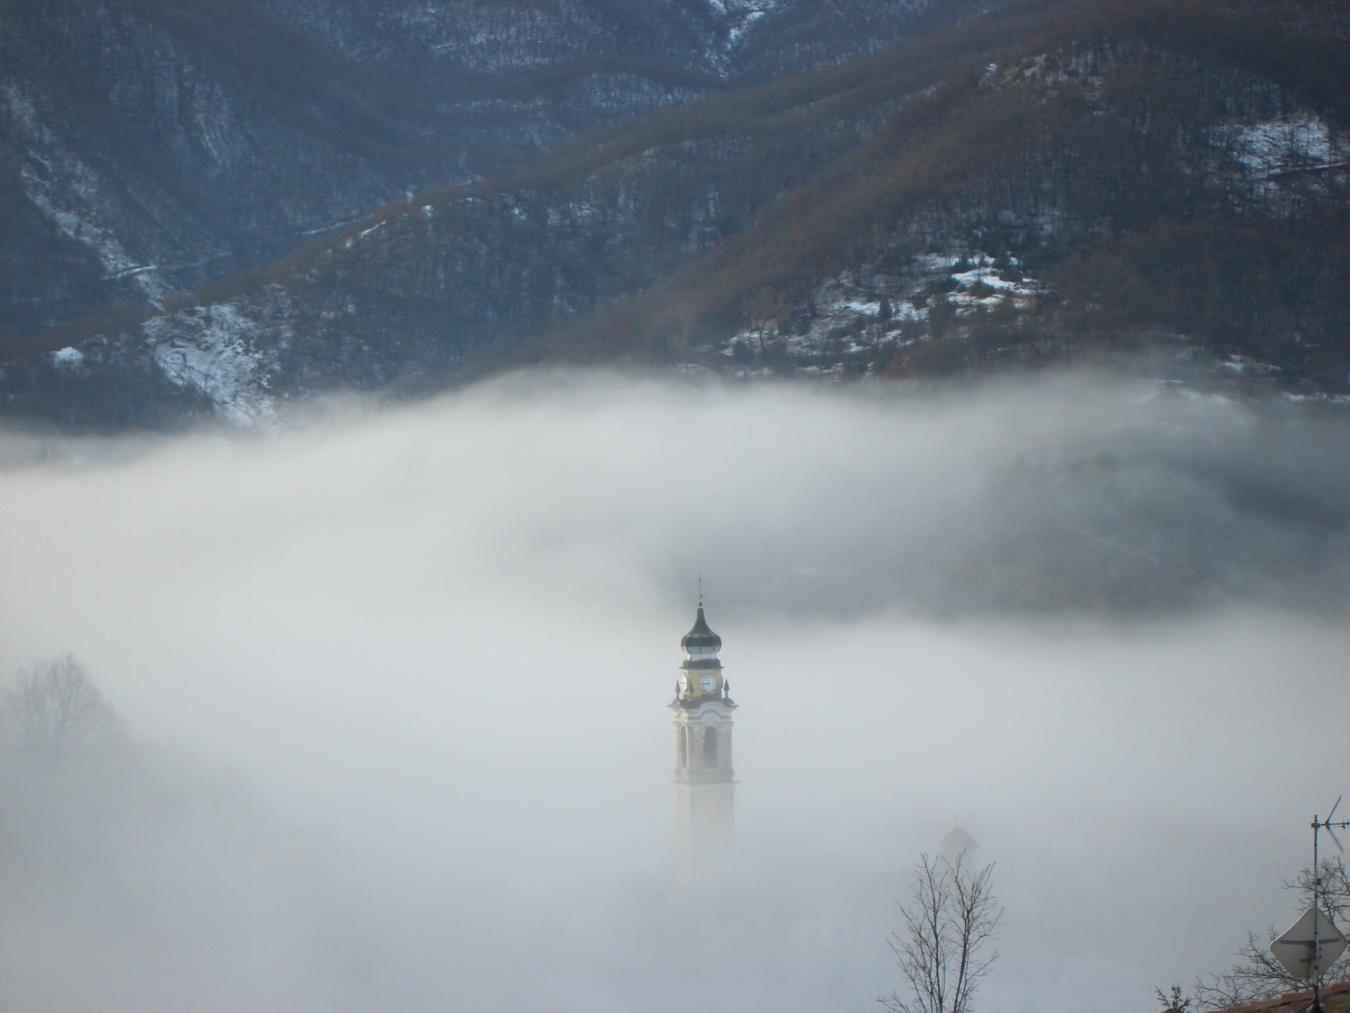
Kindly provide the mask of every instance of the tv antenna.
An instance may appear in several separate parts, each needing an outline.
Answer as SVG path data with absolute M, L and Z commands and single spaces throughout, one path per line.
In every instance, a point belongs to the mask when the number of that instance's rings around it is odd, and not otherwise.
M 1312 978 L 1314 997 L 1311 1013 L 1323 1013 L 1321 1002 L 1321 985 L 1324 974 L 1346 949 L 1347 940 L 1322 908 L 1322 880 L 1319 848 L 1321 831 L 1325 830 L 1342 854 L 1344 849 L 1334 830 L 1350 828 L 1350 820 L 1335 820 L 1334 816 L 1344 796 L 1339 796 L 1325 820 L 1315 814 L 1310 825 L 1313 831 L 1313 904 L 1289 930 L 1272 942 L 1270 950 L 1283 967 L 1296 978 Z

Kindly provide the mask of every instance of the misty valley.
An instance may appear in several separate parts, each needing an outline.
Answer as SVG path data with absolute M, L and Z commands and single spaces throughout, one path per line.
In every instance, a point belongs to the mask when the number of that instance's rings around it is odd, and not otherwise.
M 1350 52 L 1350 3 L 1324 0 L 0 0 L 0 1013 L 1350 1013 L 1350 765 Z
M 96 437 L 8 432 L 0 445 L 6 504 L 0 524 L 6 705 L 0 841 L 5 1010 L 682 1009 L 691 972 L 709 1009 L 866 1010 L 901 984 L 891 949 L 918 860 L 960 827 L 1004 914 L 978 1006 L 993 1010 L 1149 1009 L 1154 988 L 1228 968 L 1247 931 L 1292 920 L 1297 903 L 1281 885 L 1307 863 L 1307 817 L 1340 791 L 1350 525 L 1350 422 L 1312 409 L 1191 396 L 1135 375 L 1071 372 L 935 388 L 810 389 L 576 371 L 522 373 L 403 408 L 332 400 L 269 434 Z M 671 685 L 706 655 L 736 702 L 734 853 L 714 870 L 682 869 L 670 740 Z M 116 724 L 45 751 L 23 735 L 20 690 L 35 661 L 71 653 Z M 717 649 L 686 645 L 701 580 Z M 1326 752 L 1310 774 L 1299 752 Z

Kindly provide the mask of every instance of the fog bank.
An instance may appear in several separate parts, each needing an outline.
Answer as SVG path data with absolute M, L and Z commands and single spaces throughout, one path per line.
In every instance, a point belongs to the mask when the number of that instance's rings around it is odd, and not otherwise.
M 682 1010 L 692 975 L 711 1009 L 860 1010 L 899 983 L 884 945 L 913 860 L 959 822 L 976 837 L 1008 916 L 981 1010 L 1148 1010 L 1152 987 L 1224 966 L 1249 929 L 1293 919 L 1280 883 L 1306 861 L 1307 819 L 1342 791 L 1350 542 L 1350 421 L 1285 404 L 1255 407 L 1110 375 L 1066 374 L 941 390 L 744 387 L 579 373 L 519 375 L 410 408 L 337 405 L 274 435 L 98 441 L 0 435 L 0 681 L 34 658 L 74 651 L 134 732 L 135 755 L 97 770 L 40 771 L 11 758 L 0 792 L 0 932 L 7 959 L 0 1008 Z M 675 883 L 668 703 L 700 573 L 737 701 L 737 878 L 708 893 Z M 1291 775 L 1291 751 L 1314 742 L 1328 754 L 1309 776 Z

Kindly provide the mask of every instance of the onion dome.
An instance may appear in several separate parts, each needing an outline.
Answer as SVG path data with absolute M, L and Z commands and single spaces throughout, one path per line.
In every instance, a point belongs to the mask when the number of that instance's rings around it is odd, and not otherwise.
M 681 639 L 681 647 L 689 656 L 704 656 L 717 653 L 722 645 L 722 639 L 708 626 L 705 616 L 704 609 L 701 600 L 697 610 L 695 622 L 691 630 Z

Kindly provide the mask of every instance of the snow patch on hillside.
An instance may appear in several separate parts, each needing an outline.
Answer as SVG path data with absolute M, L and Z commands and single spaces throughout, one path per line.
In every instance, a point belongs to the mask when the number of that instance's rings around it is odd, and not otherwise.
M 716 61 L 725 68 L 728 61 L 743 44 L 745 38 L 758 22 L 781 5 L 782 0 L 707 0 L 709 7 L 720 17 L 725 20 L 726 39 L 721 54 L 715 56 Z
M 1231 124 L 1226 128 L 1232 153 L 1252 176 L 1267 176 L 1284 171 L 1326 166 L 1331 160 L 1334 148 L 1332 130 L 1326 122 L 1311 113 L 1301 113 L 1252 123 Z
M 845 374 L 848 370 L 869 369 L 895 351 L 930 340 L 930 324 L 935 308 L 951 318 L 976 318 L 981 312 L 1020 312 L 1030 309 L 1047 288 L 1025 272 L 1018 258 L 997 258 L 978 252 L 928 253 L 915 256 L 898 273 L 846 272 L 820 286 L 805 305 L 783 313 L 783 318 L 743 329 L 720 346 L 722 357 L 747 366 L 757 358 L 774 360 L 794 373 L 816 376 Z
M 109 280 L 131 279 L 154 305 L 162 306 L 173 289 L 164 282 L 157 266 L 144 264 L 119 241 L 115 224 L 106 220 L 108 208 L 114 205 L 105 192 L 108 188 L 95 170 L 75 156 L 74 152 L 42 122 L 31 98 L 12 82 L 0 86 L 0 111 L 13 127 L 13 136 L 22 158 L 18 173 L 23 194 L 63 235 L 95 253 Z
M 1009 301 L 1015 308 L 1026 308 L 1042 291 L 1042 286 L 1022 273 L 1017 258 L 1010 258 L 1006 266 L 999 266 L 994 259 L 982 254 L 977 254 L 965 263 L 974 265 L 952 272 L 949 277 L 956 287 L 945 295 L 946 301 L 957 308 L 958 315 L 963 315 L 979 308 L 993 309 Z
M 1277 213 L 1295 211 L 1309 192 L 1325 191 L 1334 174 L 1350 166 L 1350 139 L 1329 122 L 1306 110 L 1261 120 L 1232 120 L 1218 125 L 1214 132 L 1216 156 L 1206 170 L 1232 179 L 1240 192 Z
M 275 334 L 265 343 L 258 340 L 264 328 L 240 313 L 233 303 L 191 309 L 171 317 L 162 317 L 149 321 L 143 329 L 153 345 L 153 357 L 166 378 L 177 386 L 195 389 L 207 397 L 220 415 L 235 426 L 253 426 L 274 417 L 276 401 L 270 392 L 269 372 L 275 365 L 275 352 L 262 352 L 262 347 L 276 348 Z M 292 335 L 287 327 L 281 337 L 283 341 Z
M 372 226 L 366 228 L 357 233 L 354 237 L 347 239 L 343 244 L 344 249 L 351 249 L 356 243 L 361 241 L 384 227 L 387 222 L 381 221 Z
M 1350 166 L 1350 138 L 1327 121 L 1307 110 L 1258 121 L 1231 121 L 1216 127 L 1217 147 L 1225 153 L 1227 165 L 1216 165 L 1215 169 L 1236 167 L 1238 176 L 1251 188 L 1252 195 L 1262 202 L 1276 206 L 1296 200 L 1299 187 L 1325 187 L 1330 172 Z
M 76 367 L 84 363 L 85 357 L 84 353 L 74 346 L 68 346 L 51 353 L 52 363 L 59 367 Z

